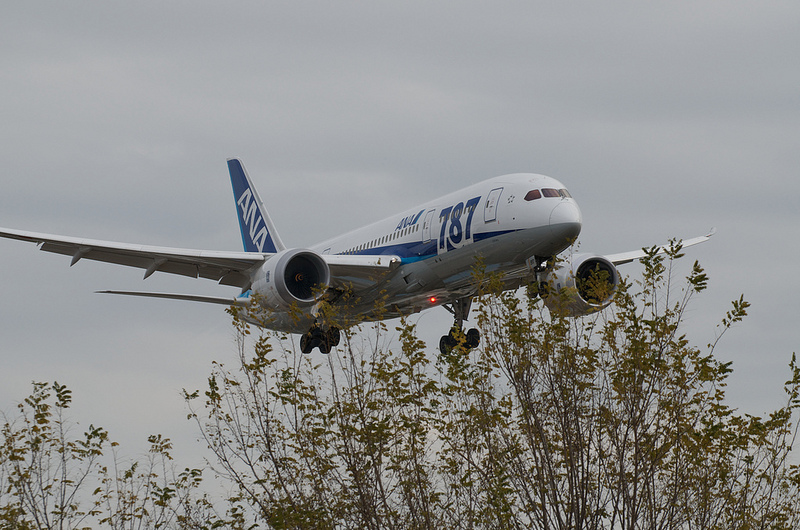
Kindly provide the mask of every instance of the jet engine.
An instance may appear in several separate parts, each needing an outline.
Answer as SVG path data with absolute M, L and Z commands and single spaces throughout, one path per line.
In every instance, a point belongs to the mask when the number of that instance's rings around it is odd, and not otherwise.
M 313 305 L 324 294 L 330 282 L 330 271 L 328 265 L 321 256 L 309 250 L 301 249 L 287 249 L 269 258 L 262 266 L 258 272 L 252 284 L 252 288 L 261 298 L 260 303 L 266 307 L 275 310 L 285 310 L 294 305 L 301 307 Z
M 568 261 L 560 263 L 550 272 L 540 287 L 540 292 L 545 304 L 551 312 L 564 312 L 568 316 L 574 317 L 586 315 L 600 310 L 610 304 L 615 290 L 619 282 L 619 274 L 615 266 L 606 258 L 602 256 L 584 254 L 574 256 Z

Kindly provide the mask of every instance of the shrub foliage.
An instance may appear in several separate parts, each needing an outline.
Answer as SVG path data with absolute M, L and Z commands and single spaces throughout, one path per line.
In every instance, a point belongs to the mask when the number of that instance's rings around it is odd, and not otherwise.
M 206 390 L 185 393 L 190 412 L 210 450 L 209 467 L 223 483 L 227 498 L 216 502 L 204 490 L 199 469 L 174 470 L 168 439 L 153 435 L 148 456 L 141 462 L 120 463 L 104 429 L 94 428 L 75 438 L 63 416 L 72 398 L 65 386 L 37 384 L 14 418 L 4 418 L 0 451 L 0 528 L 77 528 L 95 523 L 115 528 L 376 528 L 703 529 L 800 527 L 800 470 L 789 459 L 797 428 L 800 399 L 800 368 L 792 357 L 784 406 L 762 418 L 740 413 L 725 403 L 725 386 L 732 367 L 716 353 L 721 335 L 746 316 L 748 303 L 740 297 L 722 319 L 714 342 L 703 349 L 692 345 L 681 330 L 691 297 L 707 287 L 708 278 L 696 262 L 686 280 L 674 285 L 674 264 L 682 256 L 679 242 L 664 255 L 651 251 L 638 280 L 622 282 L 609 309 L 577 320 L 545 309 L 535 288 L 502 292 L 502 279 L 475 269 L 482 289 L 474 315 L 483 334 L 481 346 L 471 351 L 459 345 L 446 355 L 431 352 L 407 320 L 390 330 L 384 321 L 350 328 L 338 349 L 328 356 L 300 355 L 291 337 L 252 328 L 234 315 L 240 355 L 232 368 L 215 363 Z
M 720 336 L 746 315 L 747 301 L 736 300 L 721 322 L 716 341 L 704 349 L 692 346 L 680 330 L 691 296 L 707 288 L 707 276 L 696 262 L 684 284 L 673 286 L 673 264 L 682 256 L 679 242 L 664 256 L 650 251 L 641 279 L 620 286 L 611 309 L 578 320 L 546 311 L 535 293 L 501 292 L 501 279 L 476 271 L 483 290 L 476 316 L 483 333 L 482 345 L 472 352 L 458 347 L 446 356 L 431 354 L 408 321 L 402 321 L 393 336 L 382 323 L 346 335 L 343 348 L 327 358 L 298 356 L 290 339 L 262 333 L 240 349 L 241 363 L 234 371 L 216 364 L 204 397 L 204 417 L 197 420 L 216 458 L 215 469 L 237 486 L 236 500 L 253 509 L 254 520 L 278 528 L 756 528 L 796 528 L 800 523 L 799 471 L 787 461 L 795 435 L 800 386 L 800 371 L 793 358 L 785 406 L 764 418 L 739 414 L 725 403 L 725 383 L 732 367 L 713 356 Z M 248 337 L 251 329 L 237 320 L 241 338 Z

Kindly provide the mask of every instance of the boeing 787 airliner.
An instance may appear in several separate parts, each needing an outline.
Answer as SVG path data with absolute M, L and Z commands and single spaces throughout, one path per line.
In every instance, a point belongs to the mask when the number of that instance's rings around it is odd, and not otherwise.
M 440 351 L 447 352 L 457 344 L 457 336 L 465 336 L 466 348 L 478 346 L 481 335 L 475 328 L 461 332 L 479 287 L 472 271 L 479 258 L 487 272 L 500 272 L 504 289 L 514 289 L 531 282 L 548 283 L 567 300 L 566 309 L 575 317 L 607 307 L 620 277 L 615 266 L 645 257 L 645 250 L 609 255 L 580 254 L 557 262 L 555 258 L 577 239 L 583 222 L 578 205 L 562 183 L 547 176 L 523 173 L 499 176 L 465 188 L 308 248 L 286 248 L 240 159 L 233 158 L 228 165 L 245 252 L 214 251 L 135 245 L 0 228 L 1 237 L 38 243 L 42 250 L 71 256 L 71 265 L 84 258 L 145 269 L 144 278 L 159 272 L 206 278 L 240 289 L 240 294 L 227 298 L 156 292 L 102 291 L 109 293 L 216 303 L 250 309 L 241 313 L 255 323 L 275 330 L 301 334 L 301 350 L 307 354 L 315 348 L 326 354 L 339 343 L 341 322 L 366 321 L 415 313 L 433 306 L 445 306 L 455 317 L 454 327 L 440 339 Z M 602 271 L 607 293 L 601 300 L 587 293 L 580 282 L 597 270 Z M 349 318 L 330 320 L 321 309 L 327 303 Z M 682 242 L 684 248 L 707 240 L 713 233 Z M 557 297 L 545 297 L 545 304 Z

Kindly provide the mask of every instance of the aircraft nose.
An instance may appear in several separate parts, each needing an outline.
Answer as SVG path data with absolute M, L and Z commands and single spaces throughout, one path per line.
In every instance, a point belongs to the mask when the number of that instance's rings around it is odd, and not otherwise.
M 580 233 L 582 224 L 582 216 L 580 211 L 576 204 L 572 201 L 563 200 L 553 208 L 550 215 L 549 224 L 552 235 L 559 239 L 571 241 L 576 239 Z

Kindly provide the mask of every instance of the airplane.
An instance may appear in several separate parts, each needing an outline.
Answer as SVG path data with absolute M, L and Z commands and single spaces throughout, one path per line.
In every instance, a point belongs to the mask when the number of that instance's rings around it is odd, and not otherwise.
M 582 214 L 575 200 L 560 181 L 540 174 L 520 173 L 494 177 L 307 248 L 286 247 L 240 158 L 227 159 L 244 252 L 198 250 L 128 244 L 0 228 L 0 237 L 36 243 L 41 250 L 71 256 L 71 267 L 83 258 L 144 269 L 144 280 L 156 272 L 210 279 L 241 290 L 237 296 L 217 297 L 173 293 L 107 290 L 103 293 L 204 302 L 235 306 L 249 322 L 277 331 L 300 334 L 301 351 L 308 354 L 316 348 L 326 354 L 339 344 L 341 329 L 353 323 L 412 314 L 436 306 L 443 306 L 455 317 L 452 329 L 439 340 L 440 352 L 449 353 L 459 342 L 468 349 L 478 347 L 481 333 L 475 328 L 462 332 L 479 287 L 473 272 L 479 258 L 487 273 L 501 273 L 502 289 L 515 289 L 534 282 L 551 286 L 550 295 L 542 297 L 551 311 L 560 297 L 560 307 L 576 317 L 606 308 L 620 279 L 616 266 L 645 257 L 645 249 L 609 255 L 583 254 L 555 259 L 575 242 L 582 228 Z M 583 281 L 596 271 L 602 271 L 606 294 L 599 300 L 582 287 Z M 351 318 L 342 320 L 327 318 L 322 307 L 326 304 Z M 681 242 L 685 248 L 706 241 L 715 233 L 711 233 Z M 554 290 L 563 296 L 552 296 Z

